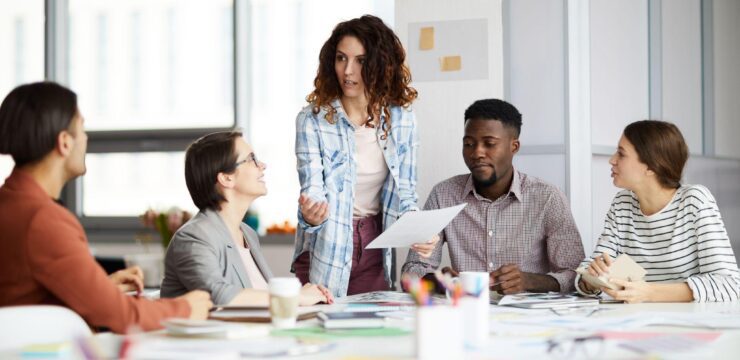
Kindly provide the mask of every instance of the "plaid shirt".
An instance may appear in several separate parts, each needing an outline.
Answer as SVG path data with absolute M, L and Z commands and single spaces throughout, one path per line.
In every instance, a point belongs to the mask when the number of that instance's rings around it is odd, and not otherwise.
M 518 264 L 521 271 L 549 275 L 556 279 L 562 292 L 574 291 L 575 270 L 585 255 L 581 240 L 564 194 L 554 187 L 536 178 L 515 171 L 509 193 L 493 201 L 483 197 L 475 191 L 471 175 L 458 175 L 435 185 L 425 205 L 425 210 L 443 208 L 464 203 L 468 204 L 440 234 L 441 239 L 431 257 L 426 260 L 420 258 L 417 253 L 410 251 L 401 271 L 423 276 L 437 269 L 441 261 L 443 242 L 447 242 L 452 266 L 456 271 L 492 271 L 506 264 Z
M 313 105 L 306 106 L 298 115 L 296 122 L 296 144 L 297 168 L 302 191 L 315 200 L 329 202 L 329 218 L 322 224 L 312 226 L 305 222 L 299 208 L 294 257 L 293 261 L 304 251 L 311 251 L 310 282 L 325 285 L 337 297 L 346 295 L 350 276 L 353 248 L 353 205 L 356 170 L 354 125 L 348 118 L 342 107 L 339 99 L 332 101 L 332 106 L 337 109 L 334 125 L 325 120 L 326 109 L 322 109 L 317 115 L 312 112 Z M 416 177 L 416 162 L 418 142 L 414 112 L 410 108 L 390 107 L 391 129 L 387 139 L 382 139 L 383 127 L 378 127 L 378 141 L 390 172 L 383 185 L 381 196 L 384 231 L 406 211 L 417 210 Z M 391 287 L 392 249 L 384 249 L 384 266 L 386 279 Z M 381 125 L 386 116 L 381 116 Z

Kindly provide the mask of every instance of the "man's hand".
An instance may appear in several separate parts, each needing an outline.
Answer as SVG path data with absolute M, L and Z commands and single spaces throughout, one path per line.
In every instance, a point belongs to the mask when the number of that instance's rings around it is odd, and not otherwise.
M 121 292 L 136 291 L 139 293 L 143 290 L 144 286 L 143 282 L 144 276 L 142 269 L 138 266 L 132 266 L 109 275 L 109 279 L 118 287 Z
M 556 279 L 550 275 L 530 273 L 521 271 L 518 265 L 514 264 L 507 264 L 490 273 L 489 286 L 490 289 L 506 295 L 524 292 L 547 292 L 551 291 L 560 292 L 560 285 Z
M 328 206 L 328 202 L 320 202 L 312 200 L 309 196 L 305 194 L 301 194 L 298 201 L 301 213 L 304 219 L 308 224 L 312 226 L 316 226 L 324 222 L 328 217 L 329 213 Z
M 430 240 L 425 243 L 416 243 L 411 245 L 411 250 L 415 251 L 421 258 L 426 259 L 430 258 L 437 244 L 440 240 L 439 235 L 434 235 Z
M 187 301 L 190 307 L 190 314 L 189 318 L 193 320 L 203 320 L 207 319 L 210 310 L 213 306 L 210 295 L 208 292 L 201 290 L 195 290 L 187 293 L 177 298 L 179 299 L 183 299 Z
M 444 274 L 445 274 L 449 273 L 452 277 L 459 277 L 459 272 L 452 268 L 448 266 L 449 267 L 445 267 L 440 271 Z
M 490 289 L 506 295 L 519 293 L 527 291 L 527 274 L 521 271 L 517 264 L 507 264 L 490 273 L 489 285 Z

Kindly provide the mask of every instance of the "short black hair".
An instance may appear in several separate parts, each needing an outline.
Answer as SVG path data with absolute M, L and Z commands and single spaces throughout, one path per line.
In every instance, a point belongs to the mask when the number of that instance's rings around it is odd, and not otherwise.
M 77 96 L 74 92 L 63 86 L 53 82 L 37 82 L 19 86 L 12 90 L 5 98 L 0 106 L 0 154 L 8 154 L 12 156 L 16 166 L 21 166 L 39 161 L 56 148 L 58 134 L 68 129 L 78 111 Z
M 469 120 L 495 120 L 500 121 L 503 125 L 515 130 L 515 138 L 518 138 L 521 132 L 522 120 L 522 116 L 516 107 L 505 101 L 498 99 L 482 99 L 476 101 L 466 109 L 464 116 L 466 122 Z
M 218 173 L 233 173 L 236 169 L 237 155 L 235 151 L 235 139 L 240 138 L 243 133 L 235 130 L 211 133 L 196 140 L 186 149 L 185 164 L 185 174 L 186 184 L 194 204 L 201 210 L 209 209 L 220 210 L 222 202 L 226 201 L 223 195 L 216 188 Z

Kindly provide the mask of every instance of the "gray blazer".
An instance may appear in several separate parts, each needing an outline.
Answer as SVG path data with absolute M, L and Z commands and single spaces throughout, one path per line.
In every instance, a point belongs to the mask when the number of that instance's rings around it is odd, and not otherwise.
M 182 295 L 191 290 L 204 290 L 210 293 L 214 304 L 220 305 L 229 303 L 242 289 L 252 287 L 238 250 L 234 244 L 225 223 L 218 213 L 212 210 L 205 210 L 200 212 L 177 231 L 172 238 L 165 255 L 165 276 L 161 286 L 161 296 L 168 298 Z M 266 280 L 271 278 L 272 274 L 266 261 L 261 252 L 259 241 L 256 232 L 245 224 L 241 224 L 241 229 L 250 247 L 251 253 L 257 266 Z

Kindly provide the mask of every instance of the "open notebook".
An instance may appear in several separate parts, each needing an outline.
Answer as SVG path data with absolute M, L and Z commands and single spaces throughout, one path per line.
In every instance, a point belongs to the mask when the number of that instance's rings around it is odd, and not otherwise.
M 217 306 L 212 309 L 208 319 L 236 322 L 247 322 L 266 323 L 271 321 L 269 310 L 267 306 L 262 307 L 244 306 Z M 297 320 L 305 320 L 315 318 L 318 312 L 312 307 L 299 307 Z

